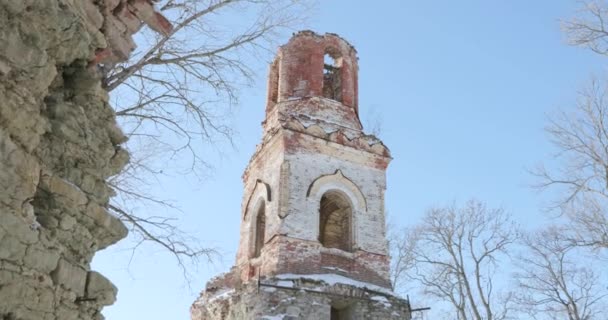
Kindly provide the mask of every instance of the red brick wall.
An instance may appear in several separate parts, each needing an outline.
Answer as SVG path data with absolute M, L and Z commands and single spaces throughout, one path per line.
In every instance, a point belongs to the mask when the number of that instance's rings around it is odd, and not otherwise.
M 302 31 L 297 34 L 285 45 L 281 47 L 277 59 L 271 68 L 269 79 L 278 79 L 278 86 L 269 85 L 269 91 L 278 90 L 278 102 L 284 101 L 292 97 L 323 96 L 323 76 L 324 56 L 328 49 L 339 54 L 342 59 L 341 72 L 342 104 L 353 108 L 357 113 L 358 107 L 357 75 L 358 69 L 356 51 L 353 47 L 337 35 L 332 34 L 318 35 L 310 31 Z M 269 97 L 275 96 L 274 92 L 269 92 Z M 269 98 L 269 105 L 273 104 Z
M 384 287 L 390 288 L 390 282 L 388 278 L 389 264 L 389 257 L 385 255 L 380 255 L 358 250 L 351 253 L 341 253 L 323 248 L 319 242 L 296 239 L 284 236 L 277 236 L 263 247 L 268 257 L 276 257 L 276 259 L 264 260 L 260 263 L 262 270 L 258 265 L 247 264 L 240 267 L 249 271 L 242 270 L 243 280 L 247 281 L 256 278 L 259 271 L 261 276 L 269 276 L 288 273 L 299 274 L 337 274 L 361 281 Z

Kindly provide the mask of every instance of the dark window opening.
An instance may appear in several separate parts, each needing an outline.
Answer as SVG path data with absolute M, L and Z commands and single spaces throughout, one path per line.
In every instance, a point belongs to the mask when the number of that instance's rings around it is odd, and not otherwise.
M 323 96 L 330 99 L 336 100 L 341 102 L 342 98 L 342 86 L 341 63 L 341 58 L 337 57 L 337 55 L 333 55 L 327 52 L 324 56 L 323 88 Z
M 320 206 L 320 221 L 319 240 L 324 247 L 340 249 L 346 251 L 351 251 L 351 231 L 352 207 L 348 199 L 343 195 L 334 191 L 330 191 L 322 196 Z
M 264 246 L 265 236 L 265 203 L 262 203 L 257 213 L 255 228 L 255 235 L 254 252 L 253 257 L 259 257 L 261 253 L 262 247 Z
M 339 310 L 333 307 L 331 307 L 331 309 L 330 320 L 338 320 L 340 319 L 339 314 L 340 313 Z
M 352 309 L 351 307 L 337 308 L 333 306 L 331 306 L 330 316 L 330 320 L 350 320 L 353 318 L 352 315 Z

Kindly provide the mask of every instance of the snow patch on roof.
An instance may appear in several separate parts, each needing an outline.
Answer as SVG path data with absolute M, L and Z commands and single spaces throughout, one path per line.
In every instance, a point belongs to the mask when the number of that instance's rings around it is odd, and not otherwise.
M 283 320 L 285 316 L 288 316 L 285 314 L 280 314 L 278 315 L 270 316 L 268 315 L 262 316 L 261 320 Z
M 392 305 L 390 302 L 386 297 L 382 296 L 373 296 L 372 295 L 371 300 L 376 301 L 383 304 L 385 308 L 388 308 L 392 306 Z
M 293 287 L 293 281 L 287 280 L 280 280 L 282 281 L 278 281 L 277 284 L 278 286 L 287 287 Z

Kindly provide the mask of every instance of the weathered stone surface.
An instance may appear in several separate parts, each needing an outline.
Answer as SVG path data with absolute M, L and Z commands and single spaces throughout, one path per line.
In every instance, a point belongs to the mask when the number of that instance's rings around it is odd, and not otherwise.
M 88 273 L 86 289 L 86 295 L 87 299 L 94 299 L 99 303 L 105 305 L 110 305 L 114 303 L 117 292 L 117 288 L 106 278 L 102 275 L 94 271 Z
M 108 94 L 102 88 L 96 64 L 121 61 L 134 47 L 131 37 L 136 30 L 134 21 L 115 14 L 113 9 L 119 6 L 126 7 L 134 0 L 48 0 L 0 0 L 0 319 L 21 320 L 77 320 L 102 319 L 101 307 L 113 303 L 117 289 L 100 275 L 90 271 L 90 262 L 96 251 L 118 241 L 127 235 L 126 227 L 106 210 L 112 191 L 106 182 L 107 177 L 118 173 L 128 161 L 128 154 L 120 146 L 126 139 L 116 124 L 114 113 L 108 102 Z M 166 33 L 172 28 L 154 12 L 151 0 L 136 0 L 139 10 L 147 12 L 146 22 Z M 124 28 L 116 32 L 104 26 L 123 25 L 128 21 L 130 29 Z M 129 44 L 125 50 L 112 46 L 122 42 Z
M 67 261 L 64 259 L 60 259 L 55 270 L 53 270 L 50 274 L 54 283 L 74 292 L 78 296 L 84 296 L 84 293 L 86 282 L 85 283 L 87 272 L 83 268 L 79 266 Z
M 36 246 L 30 246 L 27 251 L 23 263 L 42 273 L 49 273 L 54 270 L 58 267 L 58 263 L 60 256 L 60 252 L 55 249 L 50 249 L 42 250 Z

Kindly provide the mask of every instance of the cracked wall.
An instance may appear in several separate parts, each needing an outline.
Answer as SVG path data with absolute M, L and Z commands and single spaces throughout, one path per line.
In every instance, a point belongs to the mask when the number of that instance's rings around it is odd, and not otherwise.
M 126 140 L 116 124 L 114 113 L 108 102 L 108 94 L 102 88 L 96 67 L 98 63 L 113 63 L 126 59 L 134 47 L 131 35 L 144 23 L 161 32 L 170 32 L 170 24 L 153 10 L 151 2 L 144 0 L 0 0 L 0 320 L 32 319 L 102 319 L 101 308 L 114 302 L 117 290 L 111 282 L 89 267 L 95 253 L 125 237 L 128 231 L 120 221 L 105 209 L 113 192 L 106 182 L 107 178 L 118 173 L 128 161 L 128 153 L 119 146 Z

